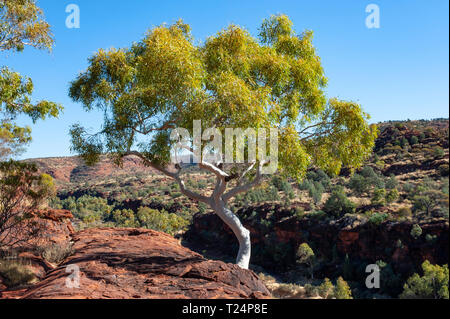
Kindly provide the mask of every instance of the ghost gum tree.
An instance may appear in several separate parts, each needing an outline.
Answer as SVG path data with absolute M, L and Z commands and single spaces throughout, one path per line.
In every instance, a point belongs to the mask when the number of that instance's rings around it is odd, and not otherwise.
M 174 179 L 178 184 L 182 193 L 195 201 L 206 203 L 233 231 L 240 243 L 236 263 L 243 268 L 248 268 L 251 248 L 249 232 L 227 205 L 233 197 L 260 184 L 263 179 L 263 167 L 271 164 L 262 160 L 266 154 L 257 154 L 255 161 L 242 164 L 225 163 L 219 158 L 215 161 L 200 160 L 198 166 L 216 176 L 211 195 L 196 193 L 185 186 L 182 166 L 170 164 L 172 141 L 170 136 L 174 129 L 180 127 L 192 132 L 194 120 L 201 120 L 201 129 L 216 128 L 224 135 L 226 128 L 278 129 L 278 173 L 301 180 L 308 167 L 315 166 L 337 175 L 342 166 L 353 168 L 360 166 L 372 149 L 377 129 L 367 123 L 368 116 L 357 103 L 332 99 L 327 101 L 323 90 L 327 82 L 320 60 L 312 44 L 312 31 L 295 34 L 289 17 L 280 14 L 263 21 L 258 38 L 253 37 L 243 28 L 233 25 L 208 38 L 202 45 L 195 45 L 188 26 L 181 21 L 171 25 L 161 25 L 150 30 L 142 41 L 124 49 L 101 50 L 90 58 L 88 68 L 71 83 L 69 96 L 75 101 L 82 103 L 85 110 L 100 109 L 104 114 L 104 122 L 101 131 L 91 134 L 78 124 L 71 127 L 72 149 L 81 155 L 88 164 L 96 164 L 101 154 L 108 153 L 119 166 L 125 156 L 136 155 L 147 165 Z M 197 151 L 194 147 L 205 148 L 210 139 L 206 136 L 198 145 L 192 141 L 189 151 Z

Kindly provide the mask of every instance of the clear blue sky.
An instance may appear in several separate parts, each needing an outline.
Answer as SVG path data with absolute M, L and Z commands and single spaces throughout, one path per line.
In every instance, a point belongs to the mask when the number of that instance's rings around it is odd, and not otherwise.
M 449 95 L 449 33 L 448 0 L 350 0 L 346 1 L 324 0 L 284 0 L 194 1 L 171 1 L 133 0 L 123 1 L 101 0 L 37 0 L 47 19 L 52 26 L 56 41 L 54 51 L 50 54 L 29 48 L 22 53 L 2 56 L 2 63 L 33 79 L 35 86 L 34 99 L 38 100 L 43 98 L 62 103 L 65 108 L 64 114 L 57 120 L 48 120 L 32 125 L 33 141 L 22 158 L 70 155 L 68 131 L 71 124 L 79 122 L 88 127 L 98 128 L 101 122 L 99 114 L 84 113 L 80 105 L 73 103 L 67 96 L 69 82 L 87 66 L 87 58 L 100 48 L 123 47 L 141 39 L 148 28 L 165 22 L 170 23 L 182 18 L 192 26 L 193 35 L 200 42 L 231 23 L 240 24 L 256 35 L 261 21 L 272 14 L 284 13 L 290 16 L 297 32 L 310 28 L 315 34 L 314 43 L 322 60 L 329 81 L 327 96 L 358 101 L 372 117 L 372 122 L 394 120 L 448 117 Z M 71 3 L 79 5 L 81 13 L 81 29 L 68 29 L 65 25 L 66 16 L 65 7 Z M 365 9 L 369 3 L 376 3 L 380 9 L 380 29 L 368 29 L 365 24 L 366 14 Z M 20 118 L 20 124 L 32 124 L 29 120 Z

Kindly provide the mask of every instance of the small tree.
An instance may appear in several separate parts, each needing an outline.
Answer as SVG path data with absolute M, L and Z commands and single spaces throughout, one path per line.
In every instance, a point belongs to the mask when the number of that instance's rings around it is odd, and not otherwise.
M 449 293 L 448 289 L 449 279 L 449 274 L 448 265 L 438 266 L 440 265 L 432 265 L 429 261 L 425 261 L 422 265 L 423 273 L 423 277 L 416 274 L 409 278 L 405 284 L 403 292 L 398 296 L 402 299 L 449 299 Z
M 422 234 L 422 229 L 418 224 L 414 224 L 411 229 L 410 233 L 411 235 L 414 239 L 418 239 Z
M 37 222 L 31 219 L 36 216 L 32 213 L 39 208 L 44 202 L 46 198 L 54 193 L 54 187 L 52 178 L 48 175 L 44 174 L 39 174 L 35 165 L 31 164 L 12 161 L 0 162 L 0 249 L 4 249 L 22 244 L 39 235 L 42 226 Z
M 298 248 L 296 255 L 297 255 L 297 262 L 301 264 L 306 264 L 309 266 L 311 278 L 314 279 L 315 256 L 314 252 L 307 243 L 302 243 Z
M 334 290 L 334 297 L 337 299 L 353 299 L 350 287 L 349 286 L 345 280 L 341 277 L 340 276 L 337 280 Z
M 89 59 L 89 68 L 70 84 L 70 97 L 77 102 L 81 102 L 87 112 L 98 107 L 106 116 L 101 132 L 91 135 L 79 124 L 71 128 L 72 148 L 84 158 L 88 164 L 95 164 L 102 153 L 110 154 L 119 166 L 125 156 L 137 156 L 147 165 L 174 179 L 179 184 L 181 193 L 194 200 L 207 204 L 233 231 L 239 242 L 237 264 L 247 269 L 250 258 L 250 233 L 228 207 L 228 200 L 262 183 L 265 167 L 273 165 L 282 175 L 300 180 L 311 165 L 335 174 L 344 166 L 351 168 L 359 167 L 371 152 L 377 132 L 376 127 L 367 123 L 368 116 L 357 103 L 332 99 L 327 103 L 324 92 L 326 80 L 319 58 L 312 43 L 312 32 L 308 31 L 298 35 L 293 30 L 292 23 L 286 15 L 273 16 L 262 23 L 258 40 L 240 27 L 233 25 L 208 38 L 203 45 L 195 45 L 188 26 L 181 21 L 169 26 L 163 25 L 150 30 L 142 41 L 124 49 L 101 50 Z M 169 138 L 176 128 L 183 128 L 190 132 L 194 131 L 195 123 L 200 124 L 202 131 L 213 127 L 225 136 L 225 129 L 278 129 L 278 140 L 277 163 L 265 161 L 268 154 L 261 153 L 246 163 L 227 163 L 216 148 L 213 153 L 209 144 L 213 136 L 206 134 L 200 139 L 188 139 L 185 144 L 186 152 L 196 155 L 198 167 L 215 175 L 215 186 L 208 197 L 187 188 L 182 177 L 183 165 L 170 165 L 171 146 L 176 142 Z M 238 146 L 232 145 L 233 159 Z M 244 146 L 251 137 L 247 136 L 243 138 Z M 216 138 L 223 145 L 221 137 Z
M 332 192 L 332 193 L 325 203 L 323 210 L 327 213 L 332 215 L 336 217 L 341 217 L 346 214 L 354 213 L 356 209 L 356 205 L 351 201 L 347 197 L 342 187 L 336 187 Z

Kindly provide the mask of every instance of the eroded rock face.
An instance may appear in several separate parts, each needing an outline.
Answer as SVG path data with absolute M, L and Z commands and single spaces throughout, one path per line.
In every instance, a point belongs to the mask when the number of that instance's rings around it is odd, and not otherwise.
M 270 294 L 265 286 L 252 271 L 242 269 L 235 265 L 206 259 L 202 256 L 180 245 L 178 241 L 167 234 L 145 229 L 131 229 L 103 228 L 80 231 L 72 236 L 75 253 L 58 267 L 49 271 L 44 279 L 18 296 L 13 294 L 8 296 L 37 299 L 46 298 L 185 298 L 268 298 Z M 70 264 L 80 269 L 80 288 L 70 288 L 65 284 L 69 274 L 65 271 Z M 3 298 L 8 297 L 5 293 Z
M 413 238 L 410 233 L 414 223 L 410 222 L 395 222 L 387 221 L 377 226 L 362 222 L 357 216 L 352 217 L 346 216 L 335 221 L 321 221 L 305 218 L 300 220 L 295 217 L 293 213 L 280 207 L 265 204 L 260 206 L 241 210 L 238 213 L 245 227 L 250 230 L 252 243 L 252 262 L 270 269 L 278 269 L 295 265 L 296 248 L 303 242 L 313 243 L 318 254 L 331 257 L 335 252 L 342 256 L 347 254 L 352 258 L 373 262 L 380 260 L 390 263 L 400 273 L 409 274 L 418 270 L 423 261 L 428 260 L 434 264 L 444 264 L 448 262 L 449 240 L 449 222 L 445 219 L 439 219 L 420 223 L 423 233 L 419 238 Z M 191 241 L 201 243 L 203 248 L 207 245 L 232 256 L 237 253 L 237 242 L 231 230 L 213 213 L 195 215 L 191 228 L 185 236 Z M 426 239 L 427 234 L 434 236 L 432 243 Z M 258 217 L 252 218 L 253 211 Z M 263 218 L 268 223 L 260 223 Z

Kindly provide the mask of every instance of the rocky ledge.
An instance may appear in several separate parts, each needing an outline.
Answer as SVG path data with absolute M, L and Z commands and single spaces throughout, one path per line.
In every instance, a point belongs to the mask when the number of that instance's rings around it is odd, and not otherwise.
M 269 298 L 270 294 L 266 287 L 252 271 L 243 269 L 233 264 L 210 260 L 180 245 L 179 241 L 166 234 L 146 229 L 130 229 L 102 228 L 84 230 L 72 235 L 74 253 L 56 268 L 49 270 L 40 282 L 26 289 L 0 293 L 0 298 L 29 298 L 33 299 L 56 298 L 80 298 L 84 299 L 91 298 Z M 74 277 L 73 270 L 79 268 L 79 288 L 71 288 L 65 282 L 76 283 L 68 277 Z

